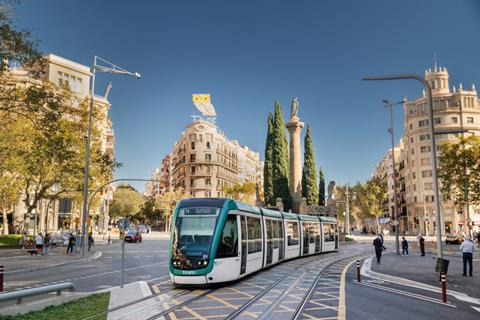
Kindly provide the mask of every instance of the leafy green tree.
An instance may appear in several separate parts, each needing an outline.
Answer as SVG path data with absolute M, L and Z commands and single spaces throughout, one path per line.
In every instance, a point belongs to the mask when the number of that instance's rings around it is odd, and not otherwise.
M 445 201 L 454 201 L 455 205 L 461 208 L 465 208 L 469 205 L 480 205 L 480 137 L 476 136 L 470 136 L 468 137 L 460 137 L 458 142 L 447 141 L 440 145 L 439 168 L 438 176 L 441 181 L 441 192 L 442 196 Z M 469 226 L 467 226 L 467 231 L 469 230 Z
M 372 178 L 364 183 L 357 183 L 352 190 L 352 203 L 358 217 L 362 219 L 367 218 L 374 218 L 377 225 L 377 232 L 380 232 L 379 223 L 378 218 L 384 214 L 384 204 L 388 197 L 387 187 L 386 183 L 377 178 Z
M 304 141 L 304 162 L 302 172 L 302 196 L 306 198 L 308 205 L 317 205 L 319 200 L 318 198 L 319 194 L 317 182 L 317 172 L 316 168 L 314 150 L 312 141 L 311 136 L 311 131 L 308 125 Z
M 264 174 L 264 196 L 265 204 L 270 205 L 274 204 L 275 200 L 273 196 L 273 175 L 272 171 L 273 145 L 273 129 L 274 125 L 273 120 L 273 114 L 270 112 L 268 116 L 268 121 L 267 134 L 265 148 Z
M 135 219 L 138 214 L 141 210 L 144 203 L 144 196 L 132 187 L 128 185 L 120 185 L 115 191 L 113 195 L 113 200 L 110 205 L 109 210 L 110 216 L 116 218 L 121 218 L 119 217 Z
M 187 196 L 182 188 L 175 190 L 166 192 L 156 197 L 155 202 L 155 208 L 159 210 L 162 213 L 165 224 L 165 231 L 170 230 L 171 217 L 176 206 L 178 202 Z
M 319 188 L 318 203 L 320 206 L 324 206 L 325 204 L 325 179 L 323 171 L 321 167 L 319 169 Z
M 223 191 L 227 197 L 240 201 L 251 204 L 255 204 L 255 199 L 256 187 L 255 183 L 251 182 L 246 182 L 243 184 L 235 184 L 231 186 L 224 186 Z
M 292 208 L 292 201 L 289 186 L 289 166 L 288 143 L 285 132 L 285 127 L 281 107 L 277 101 L 275 102 L 274 123 L 273 132 L 272 155 L 273 192 L 274 201 L 277 198 L 282 198 L 284 205 L 284 209 L 287 210 Z

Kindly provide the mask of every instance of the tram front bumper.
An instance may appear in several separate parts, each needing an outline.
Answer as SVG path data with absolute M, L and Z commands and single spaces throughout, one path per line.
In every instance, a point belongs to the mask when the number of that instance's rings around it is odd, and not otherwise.
M 180 276 L 172 275 L 171 273 L 170 278 L 171 276 L 171 281 L 175 284 L 182 284 L 189 285 L 187 284 L 196 285 L 204 285 L 208 283 L 207 281 L 207 277 L 205 275 L 195 276 Z

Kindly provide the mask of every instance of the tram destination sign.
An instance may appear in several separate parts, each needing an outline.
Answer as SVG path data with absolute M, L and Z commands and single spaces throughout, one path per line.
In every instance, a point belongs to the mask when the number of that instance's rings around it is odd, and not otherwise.
M 204 207 L 197 207 L 195 208 L 185 208 L 183 209 L 183 213 L 185 216 L 189 216 L 208 215 L 217 215 L 219 209 L 218 208 Z

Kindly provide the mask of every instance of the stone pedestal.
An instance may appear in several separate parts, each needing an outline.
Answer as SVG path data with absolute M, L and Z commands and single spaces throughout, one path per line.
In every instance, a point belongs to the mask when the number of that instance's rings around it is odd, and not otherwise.
M 279 211 L 282 212 L 284 211 L 284 208 L 282 198 L 276 198 L 276 206 Z
M 301 131 L 305 124 L 296 116 L 292 116 L 286 126 L 290 134 L 289 162 L 290 166 L 289 181 L 289 185 L 290 191 L 292 198 L 292 203 L 293 211 L 298 213 L 300 209 L 302 194 L 302 185 L 301 187 L 302 179 L 301 152 L 301 148 L 300 137 Z

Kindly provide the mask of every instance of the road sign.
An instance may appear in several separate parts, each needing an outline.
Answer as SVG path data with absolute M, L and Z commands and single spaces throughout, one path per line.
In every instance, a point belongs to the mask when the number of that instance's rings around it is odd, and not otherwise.
M 400 223 L 398 221 L 394 220 L 392 220 L 391 223 L 392 225 L 396 226 Z

